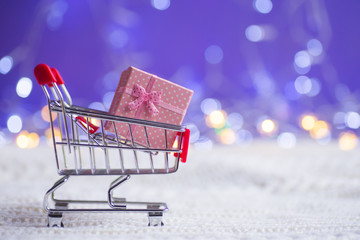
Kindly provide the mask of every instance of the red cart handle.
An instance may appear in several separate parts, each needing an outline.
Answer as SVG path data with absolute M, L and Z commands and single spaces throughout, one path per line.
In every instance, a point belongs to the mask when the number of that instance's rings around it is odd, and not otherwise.
M 59 86 L 64 84 L 65 83 L 59 72 L 56 68 L 51 68 L 51 70 L 55 78 L 56 82 L 57 85 Z M 48 83 L 49 88 L 50 87 L 53 87 L 53 84 L 52 83 Z
M 183 131 L 182 134 L 181 147 L 182 153 L 181 151 L 180 156 L 181 162 L 185 163 L 187 159 L 188 149 L 189 146 L 190 130 L 186 128 L 184 133 Z M 177 135 L 180 136 L 181 136 L 181 132 L 178 132 Z M 178 157 L 178 153 L 175 153 L 174 156 L 177 157 Z
M 38 84 L 42 86 L 46 84 L 52 84 L 52 82 L 56 82 L 56 79 L 51 69 L 48 65 L 44 64 L 38 64 L 34 69 L 34 74 L 37 80 Z
M 77 116 L 76 118 L 78 121 L 84 128 L 88 129 L 89 126 L 89 133 L 92 134 L 96 132 L 99 128 L 99 127 L 93 124 L 89 121 L 88 123 L 85 118 L 81 116 Z

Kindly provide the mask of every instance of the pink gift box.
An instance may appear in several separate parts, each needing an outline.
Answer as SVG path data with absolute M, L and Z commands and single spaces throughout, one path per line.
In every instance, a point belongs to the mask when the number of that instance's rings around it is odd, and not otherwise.
M 126 117 L 177 125 L 181 125 L 192 96 L 193 91 L 166 80 L 133 67 L 129 67 L 127 70 L 123 71 L 112 102 L 109 112 L 111 114 Z M 147 132 L 149 140 L 149 144 L 151 148 L 166 148 L 165 134 L 163 129 L 147 127 Z M 135 143 L 147 146 L 146 135 L 143 127 L 132 125 L 132 132 Z M 117 123 L 116 128 L 119 136 L 130 139 L 129 126 L 124 123 Z M 177 132 L 171 131 L 167 131 L 167 147 L 171 147 L 176 137 Z M 114 133 L 114 128 L 112 124 L 105 123 L 105 129 Z

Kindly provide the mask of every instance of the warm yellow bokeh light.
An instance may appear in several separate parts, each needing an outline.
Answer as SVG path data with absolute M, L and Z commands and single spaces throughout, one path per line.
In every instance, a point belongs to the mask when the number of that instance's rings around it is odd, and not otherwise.
M 267 119 L 261 122 L 261 130 L 265 133 L 270 133 L 274 132 L 274 131 L 276 127 L 274 121 L 270 120 L 271 119 Z
M 41 115 L 44 121 L 49 122 L 50 122 L 50 117 L 48 107 L 46 104 L 42 109 L 41 111 Z M 53 122 L 57 117 L 57 114 L 53 112 L 52 113 L 52 118 Z
M 19 148 L 27 148 L 29 143 L 27 135 L 28 135 L 28 132 L 26 131 L 21 131 L 17 137 L 16 139 L 16 143 Z
M 315 116 L 309 115 L 304 116 L 301 120 L 301 127 L 305 130 L 309 131 L 314 128 L 316 121 L 317 123 L 317 118 Z
M 31 133 L 27 135 L 28 139 L 28 148 L 34 148 L 38 146 L 40 141 L 39 135 L 36 133 Z
M 24 131 L 20 132 L 16 139 L 16 143 L 19 148 L 24 148 L 22 149 L 29 148 L 34 148 L 38 146 L 39 144 L 39 135 L 36 133 L 30 133 L 30 135 L 27 131 Z
M 221 128 L 225 126 L 226 118 L 226 114 L 225 112 L 220 110 L 217 110 L 212 112 L 207 116 L 206 120 L 206 124 L 210 127 L 215 128 Z
M 231 129 L 223 129 L 225 130 L 221 131 L 219 137 L 220 137 L 220 141 L 222 144 L 226 144 L 229 145 L 234 143 L 236 139 L 236 135 L 234 131 Z
M 357 145 L 358 143 L 358 139 L 357 135 L 350 131 L 346 132 L 344 132 L 340 134 L 338 141 L 339 148 L 342 150 L 347 151 L 354 149 Z
M 326 137 L 330 133 L 329 130 L 329 124 L 324 121 L 316 121 L 314 125 L 310 130 L 310 134 L 312 138 L 316 139 L 320 139 Z

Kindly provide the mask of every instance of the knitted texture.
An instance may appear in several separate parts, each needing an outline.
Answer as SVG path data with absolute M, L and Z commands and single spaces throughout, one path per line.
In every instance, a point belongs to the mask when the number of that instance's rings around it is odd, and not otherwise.
M 65 214 L 63 221 L 66 228 L 46 228 L 47 217 L 42 208 L 42 200 L 45 193 L 59 177 L 56 172 L 54 154 L 51 147 L 44 145 L 35 149 L 21 150 L 13 146 L 3 146 L 0 150 L 1 155 L 0 168 L 0 239 L 186 239 L 350 239 L 360 239 L 360 162 L 358 149 L 347 152 L 339 151 L 335 143 L 325 146 L 307 142 L 300 142 L 295 149 L 283 150 L 273 143 L 259 141 L 246 148 L 235 146 L 226 147 L 218 146 L 211 150 L 190 149 L 187 164 L 181 164 L 176 174 L 162 175 L 134 176 L 114 194 L 119 197 L 125 197 L 130 201 L 162 201 L 168 203 L 170 211 L 163 214 L 164 227 L 147 227 L 147 215 L 143 213 L 83 213 Z M 82 177 L 72 177 L 59 191 L 57 196 L 65 198 L 82 199 L 105 199 L 108 186 L 116 176 Z

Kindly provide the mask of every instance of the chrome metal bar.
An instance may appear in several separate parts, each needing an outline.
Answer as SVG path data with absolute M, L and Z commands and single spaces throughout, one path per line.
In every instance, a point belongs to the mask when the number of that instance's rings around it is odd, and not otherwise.
M 81 150 L 79 146 L 78 148 L 79 162 L 79 167 L 81 171 L 82 168 L 82 163 Z M 79 129 L 77 125 L 75 129 L 76 129 L 77 140 L 76 138 L 77 145 L 78 144 L 80 144 L 80 140 Z
M 90 154 L 90 161 L 91 169 L 92 173 L 95 172 L 96 168 L 95 158 L 92 145 L 90 145 L 91 141 L 90 140 L 90 135 L 89 124 L 88 124 L 87 125 L 87 133 L 89 146 Z M 88 123 L 90 121 L 88 120 L 90 119 L 86 118 L 86 122 Z
M 52 113 L 51 105 L 50 96 L 45 86 L 43 85 L 41 85 L 42 88 L 44 92 L 47 99 L 48 104 L 48 108 L 50 121 L 50 125 L 52 136 L 54 151 L 55 153 L 56 165 L 59 172 L 59 163 L 57 151 L 56 144 L 55 136 L 54 131 L 54 125 L 52 116 L 51 112 Z
M 165 128 L 164 132 L 165 130 L 165 140 L 166 152 L 164 153 L 165 155 L 165 166 L 167 173 L 169 170 L 169 166 L 168 151 L 168 146 L 167 135 L 167 131 Z
M 152 172 L 154 172 L 154 164 L 152 154 L 153 153 L 149 152 L 150 161 Z M 146 138 L 147 143 L 147 147 L 150 148 L 150 144 L 149 142 L 148 135 L 147 131 L 146 126 L 142 126 L 144 127 L 144 130 Z
M 102 149 L 104 150 L 105 160 L 105 165 L 107 170 L 107 174 L 108 172 L 109 174 L 110 166 L 108 155 L 108 149 L 106 148 Z M 107 144 L 105 139 L 104 132 L 103 120 L 99 120 L 101 121 L 101 127 L 102 135 L 103 145 L 106 146 Z
M 61 109 L 64 120 L 65 130 L 66 135 L 68 144 L 69 153 L 71 153 L 70 138 L 67 122 L 66 117 L 65 105 L 63 99 L 60 89 L 58 88 L 56 83 L 53 83 L 53 86 L 56 91 L 58 97 L 59 97 L 61 104 Z
M 122 149 L 138 151 L 147 152 L 167 152 L 171 153 L 174 152 L 179 152 L 179 150 L 175 149 L 167 149 L 149 148 L 141 148 L 134 146 L 135 147 L 125 146 L 112 146 L 114 145 L 101 146 L 93 144 L 83 144 L 79 143 L 81 144 L 75 144 L 73 145 L 86 147 L 101 148 L 107 148 L 118 149 L 118 148 Z M 55 143 L 61 145 L 65 145 L 68 143 L 66 142 L 57 142 Z
M 130 175 L 126 175 L 128 176 L 121 176 L 111 183 L 110 188 L 108 190 L 108 203 L 111 208 L 124 208 L 124 203 L 123 203 L 120 205 L 114 203 L 113 200 L 113 191 L 119 186 L 126 181 L 130 179 Z
M 122 171 L 123 172 L 125 172 L 123 157 L 123 155 L 121 145 L 121 140 L 120 142 L 119 138 L 115 122 L 113 120 L 112 124 L 113 122 L 113 126 L 116 138 L 116 141 L 119 149 L 120 163 Z
M 73 143 L 77 143 L 75 142 L 76 136 L 74 124 L 73 118 L 72 114 L 70 115 L 71 123 L 72 135 L 72 139 Z M 79 172 L 77 159 L 76 148 L 77 148 L 76 145 L 73 144 L 73 148 L 74 150 L 73 154 L 74 158 L 74 163 L 75 163 L 74 165 L 77 172 Z
M 59 113 L 57 113 L 58 122 L 59 126 L 60 138 L 63 139 L 62 128 L 62 124 L 61 117 Z M 67 168 L 67 163 L 65 153 L 64 145 L 62 145 L 61 148 L 62 148 L 63 158 L 64 164 L 64 168 Z M 50 88 L 54 91 L 56 91 L 52 89 L 54 88 Z
M 135 148 L 133 152 L 134 152 L 135 162 L 137 171 L 139 172 L 139 166 L 137 154 L 135 150 L 136 149 L 135 146 L 133 138 L 133 134 L 132 131 L 131 126 L 129 123 L 128 125 L 131 139 L 131 144 L 133 148 Z

